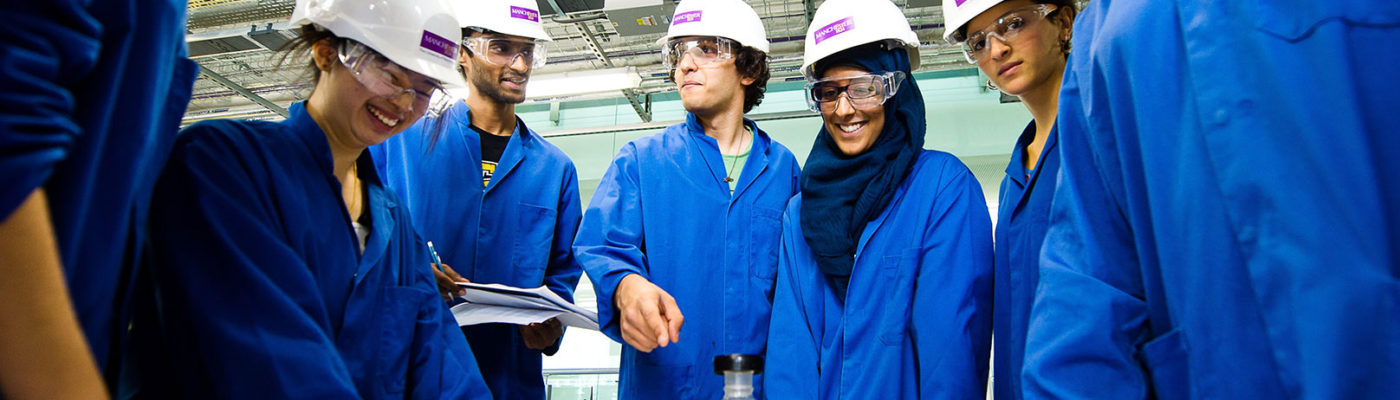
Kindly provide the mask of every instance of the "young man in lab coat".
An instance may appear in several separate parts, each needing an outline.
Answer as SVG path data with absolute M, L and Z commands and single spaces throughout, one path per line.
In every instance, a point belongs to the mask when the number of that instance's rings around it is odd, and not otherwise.
M 599 184 L 574 245 L 576 255 L 595 285 L 602 331 L 615 340 L 628 343 L 621 357 L 619 394 L 622 399 L 712 399 L 722 397 L 722 379 L 712 374 L 713 357 L 735 353 L 760 355 L 764 352 L 779 243 L 781 211 L 797 189 L 798 164 L 792 153 L 742 116 L 760 101 L 769 74 L 766 63 L 767 39 L 758 15 L 741 0 L 688 0 L 678 5 L 662 50 L 688 114 L 686 121 L 623 146 Z
M 458 18 L 464 29 L 460 64 L 471 88 L 468 98 L 447 111 L 439 128 L 429 120 L 373 149 L 383 159 L 385 179 L 408 206 L 422 238 L 433 242 L 447 268 L 438 272 L 439 284 L 445 292 L 456 291 L 453 281 L 495 283 L 528 288 L 545 286 L 570 302 L 581 272 L 569 249 L 580 220 L 580 205 L 577 174 L 572 161 L 558 148 L 527 127 L 515 114 L 515 106 L 525 100 L 525 87 L 533 68 L 544 65 L 543 42 L 550 40 L 539 19 L 534 1 L 528 0 L 495 0 L 458 8 Z M 463 328 L 485 379 L 496 399 L 543 399 L 542 356 L 556 353 L 565 330 L 555 318 L 542 323 L 526 325 L 494 324 L 475 325 Z

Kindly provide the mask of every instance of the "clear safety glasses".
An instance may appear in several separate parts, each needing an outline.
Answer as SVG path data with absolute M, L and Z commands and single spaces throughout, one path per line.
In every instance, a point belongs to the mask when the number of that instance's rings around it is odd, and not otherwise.
M 871 74 L 843 77 L 836 77 L 810 82 L 806 85 L 807 102 L 810 110 L 821 112 L 830 112 L 837 107 L 839 99 L 844 95 L 854 108 L 865 110 L 877 107 L 895 95 L 900 85 L 907 77 L 901 70 L 879 74 Z
M 1036 5 L 1009 11 L 981 30 L 973 31 L 969 30 L 966 35 L 961 37 L 955 35 L 951 41 L 961 47 L 966 58 L 971 63 L 976 64 L 977 60 L 987 57 L 991 39 L 995 38 L 1004 43 L 1008 43 L 1013 40 L 1026 28 L 1044 20 L 1047 16 L 1057 10 L 1055 6 L 1043 4 Z
M 736 43 L 729 39 L 717 37 L 699 37 L 701 38 L 671 39 L 662 49 L 664 65 L 669 69 L 675 69 L 684 56 L 688 54 L 697 66 L 704 66 L 724 60 L 733 58 L 733 54 L 739 47 Z
M 440 116 L 445 109 L 451 106 L 453 101 L 437 80 L 398 65 L 367 46 L 356 42 L 347 40 L 339 50 L 339 59 L 359 82 L 372 93 L 393 100 L 405 95 L 412 95 L 412 111 L 423 113 L 431 117 Z
M 522 59 L 528 67 L 537 68 L 544 66 L 546 62 L 546 49 L 537 40 L 500 37 L 492 37 L 474 36 L 463 40 L 462 45 L 491 64 L 499 66 L 511 66 L 517 58 Z

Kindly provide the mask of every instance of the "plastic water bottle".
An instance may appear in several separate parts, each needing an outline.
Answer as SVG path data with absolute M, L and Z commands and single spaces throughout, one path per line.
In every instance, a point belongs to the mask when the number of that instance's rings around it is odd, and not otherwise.
M 723 375 L 725 380 L 723 400 L 754 400 L 753 375 L 762 373 L 764 363 L 761 355 L 731 354 L 730 355 L 718 356 L 714 357 L 714 372 L 718 375 Z

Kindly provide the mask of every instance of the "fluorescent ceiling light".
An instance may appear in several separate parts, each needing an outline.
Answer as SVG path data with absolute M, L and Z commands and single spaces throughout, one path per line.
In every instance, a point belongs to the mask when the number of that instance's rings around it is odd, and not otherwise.
M 526 96 L 530 99 L 562 98 L 620 91 L 626 89 L 634 89 L 640 86 L 642 79 L 635 67 L 629 67 L 595 70 L 572 71 L 560 73 L 533 75 L 527 83 Z
M 535 75 L 531 76 L 526 86 L 527 100 L 531 102 L 546 102 L 556 100 L 590 98 L 602 95 L 621 95 L 620 90 L 639 88 L 642 78 L 635 68 L 636 67 L 626 67 L 596 70 L 572 71 L 567 72 Z M 446 92 L 458 99 L 466 99 L 470 93 L 470 87 L 448 87 Z

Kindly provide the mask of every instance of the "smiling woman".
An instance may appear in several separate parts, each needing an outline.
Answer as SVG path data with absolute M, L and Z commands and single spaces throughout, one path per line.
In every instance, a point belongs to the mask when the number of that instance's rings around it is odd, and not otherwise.
M 383 186 L 367 147 L 385 141 L 425 115 L 439 114 L 448 103 L 443 84 L 462 85 L 455 66 L 460 30 L 446 2 L 418 1 L 411 7 L 395 0 L 300 1 L 291 18 L 304 34 L 289 45 L 291 57 L 309 55 L 315 87 L 308 101 L 290 106 L 290 116 L 281 123 L 221 120 L 201 122 L 182 131 L 154 194 L 151 222 L 155 289 L 153 322 L 136 335 L 141 376 L 163 378 L 142 387 L 153 397 L 190 397 L 215 393 L 234 398 L 284 397 L 351 398 L 481 398 L 489 395 L 468 348 L 434 286 L 425 247 L 392 194 Z M 370 29 L 382 22 L 404 29 Z M 234 296 L 208 296 L 214 290 Z
M 809 107 L 821 113 L 824 122 L 801 173 L 801 192 L 789 202 L 783 220 L 781 247 L 768 344 L 770 358 L 766 369 L 768 398 L 849 399 L 884 399 L 977 398 L 984 394 L 990 333 L 991 228 L 980 186 L 966 167 L 949 153 L 922 149 L 926 128 L 924 100 L 916 82 L 907 78 L 918 63 L 918 40 L 900 9 L 886 0 L 829 0 L 818 9 L 808 32 L 803 65 Z M 862 382 L 850 387 L 842 382 Z

